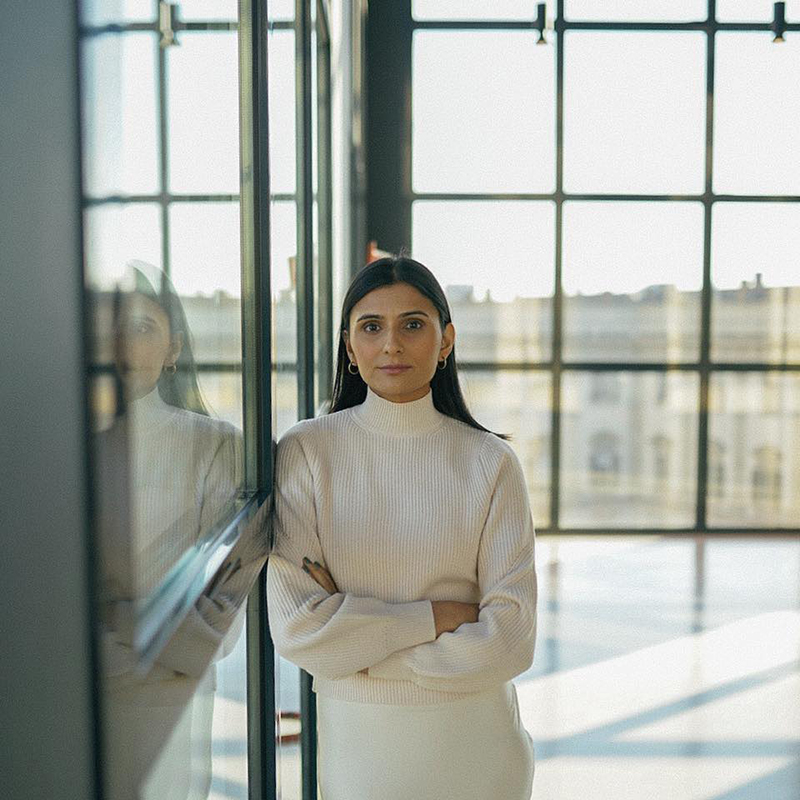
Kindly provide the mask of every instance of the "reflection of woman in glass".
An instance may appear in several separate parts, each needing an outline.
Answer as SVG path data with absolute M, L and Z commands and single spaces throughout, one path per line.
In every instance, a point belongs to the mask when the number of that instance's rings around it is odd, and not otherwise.
M 97 455 L 101 505 L 101 553 L 104 582 L 104 661 L 109 712 L 108 746 L 111 797 L 126 796 L 142 781 L 141 796 L 161 800 L 206 797 L 211 764 L 210 742 L 215 670 L 207 669 L 229 631 L 228 643 L 239 631 L 231 627 L 236 605 L 201 597 L 145 678 L 138 676 L 131 643 L 139 605 L 155 591 L 179 560 L 206 537 L 233 501 L 240 485 L 241 437 L 236 427 L 208 416 L 199 391 L 191 340 L 183 309 L 165 274 L 143 262 L 131 262 L 131 285 L 120 297 L 116 319 L 115 366 L 123 391 L 125 409 L 109 430 L 99 435 Z M 129 529 L 118 532 L 119 520 L 131 520 Z M 108 483 L 116 475 L 122 488 L 118 491 Z M 127 495 L 128 510 L 121 501 Z
M 355 277 L 344 299 L 336 380 L 330 414 L 296 424 L 278 444 L 276 483 L 276 548 L 269 560 L 268 583 L 271 630 L 279 653 L 312 673 L 318 701 L 319 775 L 322 800 L 406 800 L 410 798 L 529 800 L 533 774 L 532 742 L 521 724 L 513 679 L 532 663 L 536 625 L 536 587 L 533 529 L 525 480 L 518 459 L 508 444 L 472 419 L 461 396 L 455 364 L 454 331 L 445 294 L 426 267 L 408 258 L 383 258 L 368 265 Z

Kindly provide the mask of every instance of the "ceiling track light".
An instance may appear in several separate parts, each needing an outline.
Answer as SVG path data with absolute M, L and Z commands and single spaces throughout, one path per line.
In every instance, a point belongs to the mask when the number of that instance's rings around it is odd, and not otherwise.
M 162 0 L 159 4 L 159 27 L 160 39 L 159 44 L 161 48 L 166 48 L 172 46 L 177 46 L 179 42 L 176 36 L 177 22 L 177 5 Z
M 771 28 L 775 35 L 773 39 L 773 43 L 780 43 L 785 41 L 784 34 L 786 29 L 785 14 L 785 2 L 774 2 L 774 19 Z
M 547 44 L 544 34 L 546 23 L 546 3 L 539 3 L 537 7 L 537 18 L 534 24 L 535 29 L 539 31 L 539 37 L 536 43 L 538 45 L 543 45 Z

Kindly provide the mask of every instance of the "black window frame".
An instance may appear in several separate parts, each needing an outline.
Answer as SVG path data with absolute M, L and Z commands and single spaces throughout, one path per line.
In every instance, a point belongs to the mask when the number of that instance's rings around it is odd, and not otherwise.
M 555 259 L 555 290 L 552 299 L 552 357 L 544 361 L 459 362 L 459 368 L 466 371 L 540 371 L 551 377 L 550 487 L 550 523 L 536 530 L 547 534 L 650 533 L 676 535 L 799 535 L 800 527 L 732 529 L 707 525 L 709 409 L 709 387 L 713 373 L 747 372 L 800 373 L 800 363 L 712 362 L 711 353 L 712 286 L 711 281 L 711 217 L 714 204 L 732 202 L 800 202 L 800 195 L 722 195 L 713 191 L 714 74 L 716 33 L 729 31 L 770 32 L 772 22 L 716 22 L 716 0 L 708 0 L 706 19 L 688 22 L 567 21 L 564 16 L 564 0 L 547 4 L 555 9 L 553 28 L 544 34 L 556 51 L 556 186 L 552 193 L 482 193 L 414 192 L 412 185 L 412 47 L 414 31 L 536 31 L 536 20 L 413 20 L 411 0 L 396 3 L 372 4 L 367 25 L 368 114 L 366 138 L 368 158 L 367 193 L 367 225 L 369 238 L 377 240 L 381 249 L 395 251 L 412 246 L 412 204 L 418 200 L 547 200 L 556 204 Z M 563 190 L 565 33 L 571 31 L 694 31 L 706 34 L 706 75 L 705 182 L 702 194 L 665 195 L 568 193 Z M 579 201 L 701 202 L 704 209 L 703 257 L 699 360 L 685 363 L 649 362 L 566 361 L 563 357 L 562 235 L 564 202 Z M 594 373 L 687 372 L 699 375 L 697 496 L 694 526 L 662 528 L 621 527 L 587 528 L 565 527 L 560 523 L 562 375 L 569 371 Z M 800 23 L 788 23 L 783 26 L 789 36 L 800 36 Z

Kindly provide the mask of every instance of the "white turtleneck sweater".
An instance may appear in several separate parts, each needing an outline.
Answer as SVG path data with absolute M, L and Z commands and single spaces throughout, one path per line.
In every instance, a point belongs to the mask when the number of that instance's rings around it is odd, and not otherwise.
M 505 441 L 440 413 L 433 405 L 432 393 L 409 403 L 391 403 L 369 389 L 364 404 L 296 424 L 278 442 L 275 494 L 275 548 L 268 561 L 268 604 L 271 633 L 279 653 L 314 675 L 314 691 L 344 700 L 394 704 L 428 704 L 457 699 L 509 680 L 531 666 L 535 641 L 537 585 L 534 563 L 534 532 L 525 480 L 516 454 Z M 480 604 L 479 620 L 436 637 L 431 600 L 453 600 Z M 331 596 L 301 569 L 304 556 L 328 568 L 339 592 Z

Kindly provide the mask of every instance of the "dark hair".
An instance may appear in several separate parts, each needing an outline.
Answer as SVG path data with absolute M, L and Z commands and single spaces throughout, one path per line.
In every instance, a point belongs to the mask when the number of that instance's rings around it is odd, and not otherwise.
M 157 383 L 158 392 L 162 400 L 169 405 L 204 415 L 209 416 L 209 412 L 203 399 L 197 379 L 197 370 L 193 354 L 193 344 L 186 317 L 180 300 L 169 278 L 162 270 L 143 262 L 131 262 L 129 266 L 132 272 L 132 285 L 131 290 L 144 296 L 158 304 L 168 317 L 171 338 L 182 333 L 182 346 L 181 351 L 175 363 L 176 369 L 173 374 L 163 370 Z M 144 269 L 152 273 L 151 277 L 145 275 Z
M 365 401 L 368 387 L 359 374 L 351 374 L 347 368 L 349 360 L 342 332 L 348 330 L 350 317 L 353 307 L 366 295 L 373 290 L 398 283 L 406 283 L 428 298 L 437 310 L 442 330 L 452 321 L 449 305 L 443 289 L 431 271 L 421 263 L 402 255 L 377 259 L 364 266 L 354 277 L 343 300 L 335 374 L 329 413 L 347 409 Z M 510 439 L 508 435 L 490 431 L 475 420 L 468 410 L 460 387 L 457 370 L 455 347 L 447 358 L 445 369 L 437 369 L 430 383 L 434 407 L 441 413 L 465 423 L 473 428 L 490 433 L 503 439 Z

